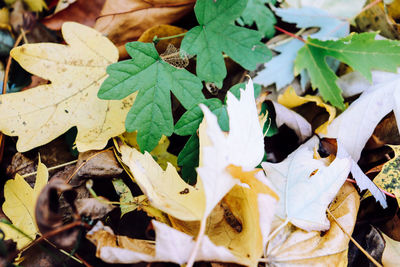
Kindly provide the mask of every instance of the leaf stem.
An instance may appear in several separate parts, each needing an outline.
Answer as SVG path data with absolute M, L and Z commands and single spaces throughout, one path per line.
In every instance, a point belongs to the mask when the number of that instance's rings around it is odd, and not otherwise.
M 354 244 L 367 258 L 377 266 L 379 267 L 383 267 L 380 263 L 373 258 L 367 251 L 363 249 L 359 243 L 345 230 L 336 218 L 331 212 L 328 207 L 327 212 L 331 217 L 332 217 L 335 222 L 344 233 Z
M 384 189 L 378 187 L 379 190 L 383 193 L 388 196 L 396 199 L 396 196 L 393 194 L 384 190 Z M 356 184 L 358 183 L 354 180 L 349 178 L 347 178 L 346 181 L 354 184 Z
M 200 248 L 201 243 L 206 229 L 206 224 L 207 216 L 203 216 L 203 217 L 200 223 L 200 228 L 197 236 L 195 245 L 191 253 L 187 263 L 186 266 L 187 267 L 192 267 L 195 261 L 196 256 Z
M 185 32 L 183 33 L 182 33 L 174 35 L 162 37 L 155 36 L 153 39 L 153 42 L 157 43 L 158 42 L 162 40 L 165 40 L 177 38 L 185 35 L 187 33 Z
M 299 40 L 304 43 L 306 43 L 306 40 L 301 37 L 296 35 L 281 28 L 277 26 L 274 26 L 275 29 L 291 37 Z
M 287 219 L 280 225 L 268 236 L 267 241 L 268 242 L 281 230 L 289 223 L 289 218 L 285 218 Z

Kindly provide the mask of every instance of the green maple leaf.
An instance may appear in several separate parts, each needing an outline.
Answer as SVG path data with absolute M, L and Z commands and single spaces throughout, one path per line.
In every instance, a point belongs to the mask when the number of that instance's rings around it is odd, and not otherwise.
M 141 150 L 151 151 L 158 143 L 162 135 L 170 136 L 173 132 L 174 128 L 171 106 L 171 101 L 170 90 L 174 94 L 183 106 L 188 110 L 205 99 L 201 91 L 203 86 L 200 80 L 194 75 L 184 69 L 178 69 L 163 61 L 152 43 L 131 42 L 126 45 L 127 52 L 134 59 L 122 61 L 111 65 L 106 69 L 109 76 L 104 82 L 99 90 L 98 95 L 101 99 L 122 99 L 135 92 L 139 91 L 133 106 L 127 115 L 125 123 L 127 131 L 138 131 L 137 139 Z
M 222 82 L 227 73 L 222 52 L 226 53 L 229 57 L 246 69 L 255 70 L 257 63 L 267 62 L 272 56 L 270 51 L 260 40 L 262 36 L 260 32 L 236 26 L 232 23 L 244 12 L 242 11 L 246 8 L 247 0 L 238 0 L 233 3 L 229 0 L 201 0 L 196 2 L 195 9 L 194 7 L 196 17 L 200 25 L 193 28 L 186 33 L 181 45 L 181 50 L 192 55 L 197 55 L 197 59 L 196 72 L 199 78 L 208 82 L 214 82 L 218 87 L 222 87 Z
M 400 63 L 400 45 L 399 41 L 387 40 L 375 40 L 376 33 L 362 33 L 360 34 L 352 34 L 344 38 L 334 41 L 323 41 L 316 39 L 309 38 L 304 46 L 298 52 L 295 62 L 295 69 L 297 73 L 301 72 L 303 69 L 307 69 L 312 83 L 313 88 L 318 88 L 320 93 L 325 101 L 328 101 L 335 106 L 341 109 L 345 108 L 341 94 L 341 90 L 335 82 L 338 78 L 334 72 L 330 69 L 326 62 L 327 56 L 333 57 L 345 63 L 351 67 L 356 71 L 358 71 L 371 82 L 371 70 L 379 70 L 395 72 Z
M 256 24 L 259 31 L 265 36 L 269 38 L 275 34 L 275 30 L 274 26 L 276 22 L 276 19 L 272 11 L 264 5 L 267 3 L 276 2 L 269 0 L 249 0 L 246 7 L 241 16 L 237 21 L 238 23 L 251 26 L 254 22 Z

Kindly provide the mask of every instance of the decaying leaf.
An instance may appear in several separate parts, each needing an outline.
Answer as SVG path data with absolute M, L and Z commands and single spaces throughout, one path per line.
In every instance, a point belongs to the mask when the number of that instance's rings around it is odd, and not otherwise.
M 8 225 L 0 222 L 0 228 L 5 234 L 5 239 L 13 239 L 17 244 L 17 248 L 20 249 L 24 247 L 35 239 L 38 233 L 38 229 L 35 223 L 35 205 L 41 191 L 45 186 L 48 180 L 48 172 L 46 166 L 39 161 L 36 178 L 35 186 L 32 189 L 29 184 L 25 181 L 23 177 L 18 174 L 16 174 L 15 178 L 7 181 L 4 187 L 4 193 L 5 201 L 2 207 L 3 211 L 11 221 L 14 226 L 22 231 L 29 236 L 29 238 L 12 228 Z
M 112 182 L 114 187 L 116 191 L 119 196 L 120 200 L 121 217 L 127 213 L 128 213 L 142 207 L 144 203 L 147 203 L 147 198 L 145 195 L 141 195 L 134 198 L 128 186 L 124 183 L 122 179 L 113 179 Z
M 379 173 L 374 179 L 373 182 L 379 187 L 390 193 L 395 194 L 399 207 L 400 205 L 400 178 L 399 174 L 400 170 L 400 146 L 389 145 L 393 150 L 395 154 L 393 159 L 390 160 L 385 163 L 382 169 Z
M 287 266 L 347 266 L 347 254 L 349 239 L 344 233 L 333 219 L 329 217 L 331 227 L 325 232 L 312 231 L 308 232 L 300 229 L 290 224 L 278 233 L 268 244 L 266 254 L 267 260 L 269 265 L 274 267 Z M 357 192 L 351 184 L 345 183 L 330 206 L 329 209 L 344 229 L 351 235 L 354 228 L 359 206 L 359 196 Z
M 107 199 L 101 196 L 96 198 L 91 198 L 77 199 L 75 203 L 76 205 L 77 210 L 80 215 L 83 216 L 89 217 L 94 220 L 103 218 L 105 216 L 115 208 L 116 207 L 110 204 L 109 204 Z
M 282 219 L 286 219 L 294 225 L 307 231 L 317 230 L 318 231 L 329 229 L 330 223 L 326 216 L 326 209 L 334 198 L 346 179 L 350 171 L 351 163 L 349 158 L 336 158 L 328 167 L 323 160 L 318 160 L 313 158 L 313 152 L 306 145 L 302 145 L 282 162 L 274 164 L 266 162 L 262 163 L 263 168 L 267 174 L 267 178 L 271 181 L 279 193 L 280 200 L 277 212 L 277 216 Z
M 118 60 L 118 51 L 110 41 L 94 30 L 85 26 L 76 23 L 68 22 L 63 25 L 62 31 L 67 45 L 45 43 L 24 45 L 13 49 L 10 55 L 29 71 L 51 81 L 51 84 L 42 85 L 23 92 L 8 94 L 0 96 L 0 130 L 7 135 L 18 136 L 17 150 L 26 151 L 50 141 L 62 134 L 72 127 L 77 126 L 78 130 L 76 144 L 79 151 L 104 148 L 109 138 L 120 134 L 125 131 L 124 123 L 125 117 L 131 106 L 134 97 L 129 97 L 119 101 L 105 101 L 97 98 L 97 92 L 101 84 L 107 76 L 105 67 Z
M 395 9 L 399 2 L 398 0 L 395 0 L 388 4 L 382 2 L 372 5 L 367 9 L 358 15 L 355 20 L 357 27 L 362 31 L 379 31 L 379 34 L 387 38 L 394 39 L 400 39 L 400 25 L 396 21 L 398 15 L 393 17 L 391 16 L 394 10 L 397 13 Z M 368 0 L 365 4 L 370 4 L 374 1 Z
M 101 178 L 112 178 L 121 174 L 123 170 L 116 159 L 114 154 L 112 150 L 106 150 L 98 151 L 93 150 L 79 153 L 77 165 L 79 169 L 77 169 L 77 175 L 81 178 L 88 178 L 92 179 Z
M 64 225 L 63 216 L 60 208 L 62 201 L 71 208 L 72 217 L 76 219 L 76 210 L 74 202 L 76 194 L 71 185 L 65 183 L 63 179 L 53 177 L 48 184 L 44 187 L 39 196 L 34 208 L 36 224 L 41 234 L 43 235 Z M 79 233 L 79 229 L 73 228 L 50 237 L 48 239 L 59 247 L 67 249 L 72 249 L 75 245 L 77 241 Z M 63 198 L 59 199 L 62 192 Z
M 128 42 L 137 40 L 142 33 L 153 26 L 161 24 L 169 24 L 177 20 L 193 9 L 195 0 L 179 0 L 175 1 L 159 0 L 153 0 L 149 1 L 141 0 L 107 0 L 95 25 L 95 29 L 107 35 L 109 39 L 118 46 L 124 45 Z
M 333 107 L 323 102 L 323 100 L 318 96 L 307 95 L 302 97 L 297 95 L 293 87 L 289 86 L 284 93 L 278 96 L 278 103 L 279 103 L 289 108 L 294 108 L 309 102 L 314 102 L 318 106 L 322 107 L 327 111 L 329 115 L 329 119 L 315 130 L 316 133 L 322 133 L 326 134 L 328 125 L 332 122 L 336 115 L 336 109 Z
M 50 29 L 55 30 L 60 30 L 64 22 L 69 21 L 77 22 L 91 27 L 95 24 L 97 18 L 104 4 L 105 0 L 92 0 L 89 5 L 86 0 L 76 0 L 63 9 L 57 12 L 57 8 L 53 15 L 46 17 L 41 21 L 44 25 Z M 64 1 L 60 1 L 60 3 Z

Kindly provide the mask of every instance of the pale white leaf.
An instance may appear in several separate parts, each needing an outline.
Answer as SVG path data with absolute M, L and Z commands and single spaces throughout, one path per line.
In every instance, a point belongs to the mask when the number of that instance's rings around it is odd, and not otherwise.
M 262 165 L 269 179 L 277 189 L 280 196 L 277 215 L 283 219 L 287 219 L 292 223 L 298 227 L 308 231 L 315 230 L 321 231 L 329 229 L 329 222 L 326 217 L 326 209 L 337 193 L 345 181 L 350 170 L 350 159 L 346 158 L 337 158 L 328 166 L 321 160 L 313 159 L 313 152 L 306 146 L 300 146 L 296 151 L 291 154 L 283 162 L 275 164 L 264 162 Z
M 290 128 L 294 130 L 296 134 L 299 138 L 299 142 L 304 142 L 307 138 L 311 136 L 312 132 L 312 128 L 310 123 L 300 115 L 294 111 L 289 109 L 282 105 L 272 100 L 275 109 L 276 115 L 276 123 L 278 127 L 279 127 L 285 124 Z

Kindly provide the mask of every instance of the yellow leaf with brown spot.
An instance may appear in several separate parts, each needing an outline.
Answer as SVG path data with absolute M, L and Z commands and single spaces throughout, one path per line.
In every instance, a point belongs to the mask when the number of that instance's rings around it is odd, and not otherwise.
M 103 148 L 111 137 L 116 136 L 124 132 L 125 128 L 124 124 L 126 115 L 132 105 L 134 98 L 130 97 L 120 100 L 102 101 L 96 96 L 101 84 L 107 76 L 106 67 L 118 60 L 118 52 L 115 46 L 105 37 L 95 30 L 77 23 L 69 22 L 63 25 L 62 32 L 67 45 L 48 43 L 28 44 L 12 49 L 11 55 L 23 68 L 34 74 L 51 81 L 51 84 L 41 85 L 26 91 L 0 96 L 0 131 L 8 135 L 19 137 L 17 145 L 18 151 L 26 151 L 49 142 L 76 125 L 78 130 L 76 144 L 79 151 L 84 151 Z

